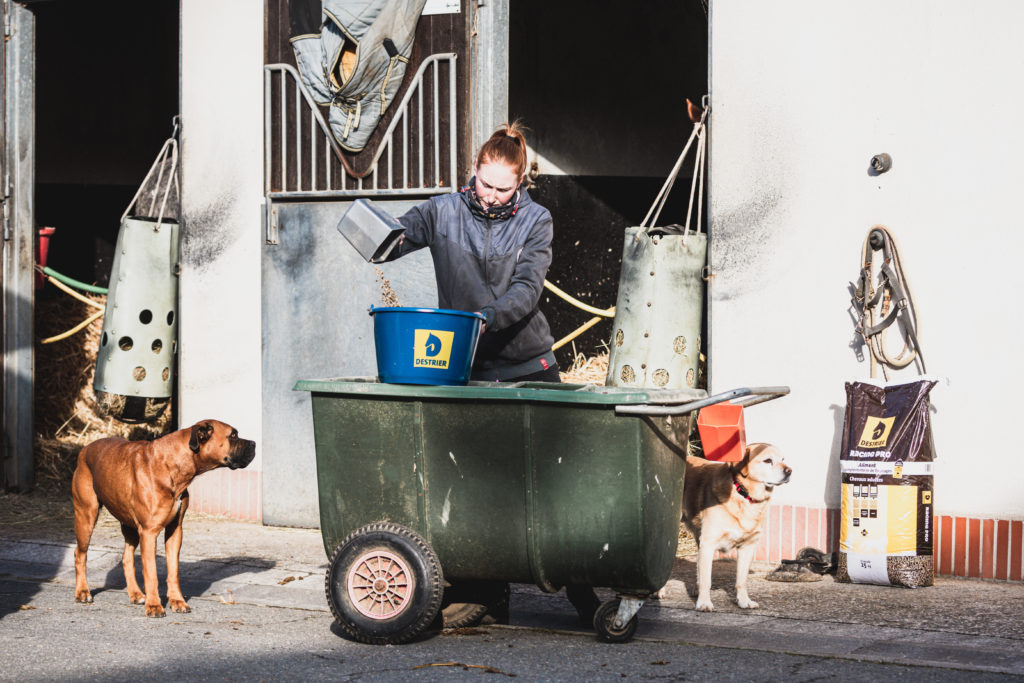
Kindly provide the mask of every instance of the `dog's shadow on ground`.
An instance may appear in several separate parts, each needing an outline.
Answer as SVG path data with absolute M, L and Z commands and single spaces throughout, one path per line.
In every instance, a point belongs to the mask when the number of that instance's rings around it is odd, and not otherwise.
M 668 598 L 677 599 L 685 602 L 687 598 L 694 603 L 697 595 L 697 578 L 696 555 L 677 558 L 674 563 L 667 586 Z M 721 596 L 717 597 L 713 594 L 717 591 L 724 591 L 730 601 L 735 601 L 736 560 L 731 558 L 716 558 L 712 566 L 712 583 L 711 588 L 713 600 L 720 600 Z
M 217 583 L 239 575 L 269 570 L 277 567 L 277 562 L 260 558 L 245 556 L 235 556 L 193 561 L 179 561 L 179 574 L 182 591 L 186 600 L 206 594 Z M 101 584 L 89 587 L 94 596 L 107 591 L 125 590 L 127 586 L 122 568 L 119 564 L 108 570 Z M 161 600 L 165 602 L 167 570 L 165 556 L 157 555 L 157 573 Z M 145 591 L 141 559 L 136 554 L 135 563 L 136 579 L 140 588 Z

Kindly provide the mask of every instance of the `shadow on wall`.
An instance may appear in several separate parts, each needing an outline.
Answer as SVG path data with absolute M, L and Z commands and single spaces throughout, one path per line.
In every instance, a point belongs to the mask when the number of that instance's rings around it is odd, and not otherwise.
M 829 463 L 826 474 L 823 495 L 826 507 L 830 509 L 841 507 L 841 451 L 845 420 L 845 406 L 833 404 L 828 407 L 833 412 L 834 433 L 830 449 Z

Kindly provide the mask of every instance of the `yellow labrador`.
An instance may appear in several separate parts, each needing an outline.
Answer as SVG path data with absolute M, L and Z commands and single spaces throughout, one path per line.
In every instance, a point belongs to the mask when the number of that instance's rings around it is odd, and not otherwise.
M 762 530 L 774 487 L 788 482 L 793 470 L 784 464 L 782 456 L 774 446 L 762 442 L 748 445 L 741 461 L 733 463 L 714 462 L 688 455 L 683 496 L 683 521 L 698 542 L 696 611 L 710 612 L 714 609 L 710 598 L 712 565 L 715 552 L 737 550 L 735 589 L 737 606 L 744 609 L 758 608 L 758 604 L 747 593 L 747 577 Z

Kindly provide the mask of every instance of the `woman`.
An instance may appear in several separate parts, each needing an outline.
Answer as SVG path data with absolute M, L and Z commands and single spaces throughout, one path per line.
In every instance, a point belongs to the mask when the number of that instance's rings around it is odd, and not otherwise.
M 501 125 L 476 153 L 473 178 L 460 192 L 436 197 L 417 206 L 398 219 L 406 229 L 389 260 L 428 246 L 433 259 L 440 308 L 481 312 L 486 318 L 474 360 L 471 379 L 481 381 L 537 381 L 560 382 L 559 369 L 552 350 L 553 340 L 547 320 L 538 308 L 543 285 L 552 257 L 552 218 L 549 211 L 532 200 L 524 185 L 528 169 L 526 141 L 518 121 Z M 508 584 L 481 582 L 469 589 L 467 603 L 486 602 L 493 619 L 508 622 Z M 581 623 L 590 627 L 599 601 L 589 586 L 567 586 L 567 596 L 578 611 Z
M 434 263 L 439 308 L 481 312 L 486 319 L 473 364 L 471 379 L 487 381 L 560 381 L 549 325 L 538 306 L 551 257 L 552 219 L 549 211 L 532 200 L 524 185 L 528 169 L 525 137 L 518 122 L 501 125 L 481 147 L 474 160 L 474 176 L 460 192 L 436 197 L 415 207 L 398 219 L 406 229 L 390 260 L 428 246 Z

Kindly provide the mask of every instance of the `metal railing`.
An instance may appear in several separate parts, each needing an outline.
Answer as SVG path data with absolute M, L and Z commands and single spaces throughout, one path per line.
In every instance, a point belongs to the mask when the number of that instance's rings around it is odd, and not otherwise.
M 393 118 L 380 140 L 366 175 L 358 178 L 347 172 L 341 161 L 344 154 L 312 96 L 302 83 L 295 67 L 287 64 L 265 64 L 265 193 L 268 199 L 304 199 L 391 195 L 417 195 L 450 193 L 457 189 L 456 174 L 457 148 L 456 57 L 455 53 L 439 53 L 426 58 L 420 65 Z

